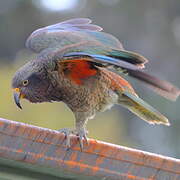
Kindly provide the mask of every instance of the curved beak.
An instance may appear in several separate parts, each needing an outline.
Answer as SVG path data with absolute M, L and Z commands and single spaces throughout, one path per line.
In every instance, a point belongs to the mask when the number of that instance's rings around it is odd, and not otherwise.
M 22 107 L 20 103 L 20 100 L 24 97 L 23 93 L 22 95 L 19 88 L 15 88 L 14 91 L 14 100 L 17 106 L 21 109 L 22 109 Z

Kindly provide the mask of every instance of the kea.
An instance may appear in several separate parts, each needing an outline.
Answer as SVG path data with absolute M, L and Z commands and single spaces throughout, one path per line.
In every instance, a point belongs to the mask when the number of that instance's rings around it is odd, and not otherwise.
M 81 149 L 83 148 L 83 138 L 87 143 L 87 134 L 86 125 L 89 119 L 93 119 L 97 112 L 102 112 L 110 108 L 115 104 L 121 105 L 129 110 L 140 118 L 151 124 L 160 124 L 169 125 L 168 119 L 154 108 L 139 97 L 131 85 L 118 74 L 124 74 L 137 79 L 149 86 L 153 90 L 160 95 L 172 100 L 174 100 L 180 95 L 180 90 L 168 82 L 148 74 L 142 70 L 148 61 L 145 57 L 137 53 L 125 50 L 119 40 L 110 34 L 103 32 L 101 27 L 97 25 L 91 24 L 91 20 L 87 18 L 75 18 L 42 28 L 35 31 L 30 35 L 26 42 L 26 47 L 36 53 L 37 57 L 20 68 L 15 74 L 12 81 L 12 87 L 14 91 L 14 99 L 17 106 L 21 108 L 20 100 L 23 98 L 33 103 L 52 102 L 63 102 L 73 111 L 75 118 L 75 129 L 66 128 L 60 129 L 60 132 L 65 134 L 66 140 L 66 145 L 70 148 L 70 139 L 71 135 L 77 135 Z

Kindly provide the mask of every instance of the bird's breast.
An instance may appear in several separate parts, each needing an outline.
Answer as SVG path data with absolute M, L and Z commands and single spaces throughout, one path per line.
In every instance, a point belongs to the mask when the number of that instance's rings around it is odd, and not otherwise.
M 106 110 L 110 108 L 115 104 L 117 103 L 118 97 L 118 96 L 115 91 L 111 89 L 111 79 L 108 78 L 105 74 L 100 71 L 98 72 L 97 72 L 95 76 L 90 77 L 86 79 L 83 84 L 78 84 L 73 80 L 64 74 L 63 73 L 59 74 L 60 79 L 59 81 L 60 86 L 59 90 L 62 98 L 62 101 L 66 103 L 72 110 L 73 111 L 77 111 L 90 112 L 89 114 L 93 115 L 97 112 L 105 111 Z

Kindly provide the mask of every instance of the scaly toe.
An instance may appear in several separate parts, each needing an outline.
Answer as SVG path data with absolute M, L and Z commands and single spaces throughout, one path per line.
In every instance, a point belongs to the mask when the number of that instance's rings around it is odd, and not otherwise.
M 59 133 L 64 133 L 66 141 L 65 140 L 65 144 L 69 149 L 71 146 L 71 145 L 70 141 L 71 137 L 70 138 L 71 134 L 74 134 L 72 129 L 68 128 L 64 128 L 57 131 L 61 132 Z
M 71 137 L 71 135 L 76 135 L 78 137 L 79 143 L 81 150 L 82 152 L 83 148 L 83 138 L 88 146 L 87 131 L 84 129 L 80 129 L 76 130 L 78 129 L 62 128 L 64 129 L 57 130 L 61 133 L 64 133 L 65 135 L 66 141 L 65 143 L 68 148 L 72 147 L 71 146 L 71 141 L 70 143 Z
M 88 146 L 87 132 L 85 129 L 81 129 L 77 131 L 77 137 L 78 135 L 79 144 L 82 152 L 83 148 L 83 137 L 85 141 Z

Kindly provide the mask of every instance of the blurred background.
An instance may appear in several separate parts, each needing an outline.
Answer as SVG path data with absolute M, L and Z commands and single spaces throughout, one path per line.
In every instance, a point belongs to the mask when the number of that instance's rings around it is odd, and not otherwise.
M 147 66 L 147 71 L 157 76 L 162 79 L 166 79 L 180 87 L 180 4 L 179 0 L 161 0 L 153 1 L 135 0 L 131 1 L 123 0 L 36 0 L 0 0 L 0 96 L 0 117 L 53 129 L 59 129 L 65 127 L 72 127 L 74 124 L 74 118 L 72 112 L 62 103 L 55 103 L 33 104 L 23 101 L 23 110 L 18 109 L 13 102 L 11 86 L 11 79 L 16 70 L 36 55 L 25 49 L 25 41 L 31 32 L 41 27 L 59 22 L 70 18 L 81 17 L 91 18 L 95 24 L 102 26 L 106 32 L 111 33 L 120 39 L 126 49 L 141 53 L 151 61 Z M 171 102 L 155 94 L 140 83 L 132 79 L 128 79 L 134 86 L 136 90 L 141 97 L 168 117 L 171 123 L 171 127 L 167 127 L 159 125 L 155 126 L 147 124 L 128 111 L 119 106 L 115 106 L 111 110 L 98 115 L 88 123 L 89 137 L 108 142 L 161 154 L 173 157 L 180 158 L 180 99 L 175 102 Z

